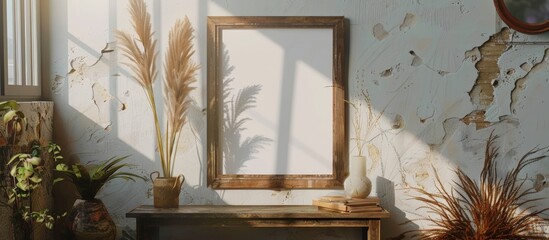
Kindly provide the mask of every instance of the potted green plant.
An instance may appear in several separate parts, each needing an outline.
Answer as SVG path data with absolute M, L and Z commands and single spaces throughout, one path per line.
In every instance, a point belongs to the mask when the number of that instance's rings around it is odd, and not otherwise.
M 61 158 L 52 158 L 47 153 L 51 151 L 51 146 L 41 146 L 36 139 L 25 143 L 20 141 L 27 128 L 27 121 L 24 113 L 19 110 L 19 104 L 15 101 L 0 101 L 0 111 L 2 123 L 0 127 L 0 209 L 3 217 L 10 218 L 11 226 L 3 226 L 0 230 L 11 229 L 8 233 L 1 231 L 3 237 L 24 240 L 39 237 L 47 238 L 52 234 L 51 230 L 55 222 L 61 217 L 52 213 L 47 204 L 48 189 L 56 182 L 50 177 L 53 166 L 59 162 Z M 37 136 L 26 136 L 34 139 Z
M 47 229 L 52 230 L 54 223 L 62 216 L 53 215 L 49 209 L 34 209 L 31 201 L 33 190 L 42 187 L 43 177 L 47 172 L 52 170 L 45 167 L 42 157 L 41 148 L 39 145 L 33 145 L 32 150 L 28 153 L 20 153 L 16 154 L 8 161 L 7 165 L 9 168 L 9 176 L 11 176 L 11 180 L 6 189 L 9 191 L 8 196 L 8 201 L 6 205 L 12 208 L 12 220 L 14 236 L 15 239 L 32 239 L 31 235 L 36 224 L 43 224 Z M 57 163 L 59 159 L 55 159 Z
M 121 162 L 129 156 L 122 157 L 114 157 L 97 165 L 91 166 L 84 166 L 80 164 L 75 164 L 71 166 L 60 164 L 56 166 L 56 171 L 66 178 L 73 182 L 82 199 L 77 200 L 68 215 L 66 221 L 67 233 L 69 238 L 78 239 L 115 239 L 116 235 L 116 227 L 105 206 L 101 200 L 96 198 L 98 191 L 109 181 L 117 178 L 134 181 L 137 178 L 145 180 L 144 177 L 128 172 L 121 172 L 118 170 L 131 165 Z
M 200 67 L 190 59 L 194 53 L 192 41 L 193 37 L 193 29 L 188 18 L 177 21 L 169 33 L 168 46 L 165 56 L 164 69 L 163 96 L 166 102 L 167 116 L 164 134 L 161 129 L 159 117 L 156 107 L 156 100 L 153 86 L 158 77 L 158 71 L 156 66 L 158 51 L 156 45 L 157 41 L 152 30 L 151 17 L 143 0 L 131 0 L 129 8 L 132 25 L 137 35 L 136 37 L 122 31 L 116 31 L 121 50 L 130 62 L 126 63 L 134 73 L 133 79 L 142 86 L 152 110 L 156 133 L 156 141 L 162 168 L 162 177 L 156 177 L 153 181 L 154 206 L 161 208 L 171 208 L 178 207 L 180 190 L 184 180 L 184 175 L 174 175 L 173 171 L 177 153 L 177 147 L 182 129 L 186 122 L 186 114 L 191 102 L 188 94 L 195 88 L 190 85 L 196 81 L 195 74 Z

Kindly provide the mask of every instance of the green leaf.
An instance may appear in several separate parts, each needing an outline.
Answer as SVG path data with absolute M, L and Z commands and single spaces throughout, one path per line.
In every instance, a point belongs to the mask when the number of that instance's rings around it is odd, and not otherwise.
M 27 126 L 27 122 L 25 117 L 23 113 L 19 111 L 17 111 L 11 110 L 6 113 L 3 118 L 6 129 L 8 134 L 11 139 L 12 136 L 16 134 L 20 134 Z
M 13 100 L 8 100 L 10 101 L 4 101 L 0 102 L 0 109 L 1 111 L 12 110 L 16 110 L 20 107 L 19 106 L 17 102 Z
M 30 178 L 30 182 L 31 181 L 35 183 L 40 183 L 42 180 L 42 178 L 41 178 L 37 175 L 36 174 L 34 175 Z
M 52 142 L 50 142 L 48 146 L 48 153 L 50 153 L 53 157 L 54 161 L 57 162 L 61 161 L 63 158 L 63 156 L 61 154 L 61 147 L 58 145 Z
M 105 182 L 108 181 L 109 177 L 117 171 L 122 168 L 125 167 L 125 164 L 121 164 L 121 165 L 114 166 L 104 171 L 97 171 L 95 175 L 91 177 L 94 179 L 98 179 L 97 180 L 103 179 Z
M 64 165 L 59 164 L 56 168 L 56 171 L 71 179 L 77 188 L 78 191 L 83 199 L 93 199 L 97 193 L 105 183 L 113 179 L 118 178 L 135 181 L 135 178 L 139 178 L 145 180 L 145 178 L 136 174 L 124 172 L 117 173 L 123 167 L 133 166 L 129 164 L 122 163 L 123 160 L 130 156 L 124 156 L 122 157 L 112 157 L 96 166 L 89 166 L 85 167 L 79 164 L 73 164 L 70 168 Z M 69 168 L 69 170 L 65 169 Z
M 31 218 L 31 214 L 30 213 L 25 211 L 25 212 L 22 213 L 22 216 L 25 221 L 27 221 Z
M 119 157 L 113 157 L 109 159 L 99 166 L 96 170 L 96 172 L 101 172 L 106 171 L 113 167 L 115 165 L 119 163 L 125 159 L 129 157 L 129 155 L 125 155 L 127 156 Z M 96 173 L 92 174 L 95 175 L 95 174 Z
M 16 186 L 20 189 L 24 191 L 28 191 L 30 186 L 27 180 L 24 180 L 17 182 Z
M 8 112 L 4 114 L 3 120 L 6 124 L 11 121 L 18 116 L 17 113 L 19 111 L 13 110 L 9 110 Z
M 60 171 L 68 171 L 69 169 L 69 168 L 66 164 L 60 163 L 61 164 L 57 164 L 55 170 Z
M 35 217 L 34 221 L 35 219 L 35 221 L 40 223 L 44 222 L 45 219 L 44 214 L 36 214 Z
M 41 146 L 38 144 L 34 144 L 32 147 L 31 151 L 31 155 L 35 157 L 41 156 L 40 155 L 40 150 Z
M 24 164 L 29 161 L 26 160 L 32 157 L 30 154 L 22 153 L 20 153 L 15 155 L 9 160 L 8 165 L 13 164 L 18 165 L 22 163 Z
M 78 179 L 82 178 L 82 176 L 81 172 L 79 168 L 81 166 L 78 164 L 74 164 L 76 165 L 72 165 L 72 171 L 77 178 Z
M 17 195 L 13 192 L 9 194 L 8 197 L 8 204 L 11 205 L 15 202 L 16 196 Z
M 33 175 L 34 173 L 34 172 L 33 168 L 27 168 L 23 166 L 24 167 L 19 167 L 17 168 L 16 177 L 18 180 L 21 179 L 26 179 Z
M 32 165 L 37 166 L 40 164 L 42 159 L 39 157 L 33 156 L 35 157 L 27 158 L 27 162 L 31 163 Z
M 10 173 L 11 176 L 14 177 L 16 176 L 17 170 L 18 169 L 17 166 L 15 166 L 11 168 Z
M 53 185 L 54 185 L 59 182 L 64 181 L 64 178 L 55 178 L 53 181 Z
M 22 160 L 27 158 L 31 156 L 28 154 L 20 153 L 15 155 L 11 158 L 10 159 L 7 164 L 12 164 L 15 160 L 22 161 Z
M 133 173 L 125 172 L 119 172 L 121 173 L 116 173 L 112 175 L 109 179 L 109 181 L 113 179 L 120 178 L 122 178 L 126 180 L 130 180 L 134 182 L 135 182 L 135 179 L 133 178 L 138 178 L 143 180 L 146 181 L 146 178 L 142 176 Z

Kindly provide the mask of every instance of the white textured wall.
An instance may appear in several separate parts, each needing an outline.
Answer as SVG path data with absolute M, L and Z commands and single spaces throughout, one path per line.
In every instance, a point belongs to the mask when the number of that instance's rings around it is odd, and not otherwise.
M 373 109 L 378 113 L 383 112 L 382 120 L 369 136 L 373 139 L 369 145 L 370 167 L 368 174 L 375 184 L 373 193 L 383 198 L 383 206 L 391 210 L 392 218 L 382 223 L 384 237 L 395 237 L 404 231 L 426 226 L 421 222 L 399 225 L 415 218 L 419 203 L 410 200 L 410 186 L 433 188 L 433 167 L 437 169 L 446 183 L 453 179 L 452 169 L 458 167 L 475 176 L 479 174 L 483 153 L 484 141 L 492 130 L 505 136 L 500 142 L 505 158 L 501 160 L 500 166 L 514 166 L 515 158 L 537 145 L 549 146 L 549 101 L 547 77 L 549 73 L 545 46 L 519 46 L 505 49 L 501 56 L 483 56 L 481 47 L 496 31 L 496 13 L 490 0 L 441 0 L 435 1 L 413 0 L 291 0 L 284 1 L 260 0 L 249 1 L 238 0 L 164 0 L 147 2 L 161 50 L 166 48 L 167 34 L 175 19 L 188 15 L 196 30 L 196 59 L 202 66 L 196 91 L 191 94 L 197 103 L 191 114 L 192 124 L 198 131 L 197 139 L 186 127 L 175 172 L 184 174 L 187 178 L 180 204 L 309 204 L 312 198 L 334 192 L 330 190 L 293 190 L 289 191 L 243 190 L 212 191 L 205 186 L 205 117 L 203 113 L 206 97 L 206 16 L 226 15 L 285 15 L 314 16 L 327 15 L 344 16 L 350 21 L 350 45 L 348 85 L 351 99 L 356 99 L 362 89 L 369 91 Z M 126 1 L 88 0 L 43 0 L 42 5 L 42 21 L 43 77 L 51 82 L 51 97 L 55 103 L 55 138 L 69 156 L 77 156 L 84 162 L 106 159 L 114 155 L 132 154 L 132 162 L 138 165 L 133 171 L 146 175 L 161 168 L 155 150 L 151 112 L 142 89 L 130 79 L 127 69 L 118 64 L 123 61 L 114 44 L 113 29 L 130 30 Z M 134 222 L 124 217 L 126 212 L 141 204 L 151 204 L 150 183 L 112 182 L 99 193 L 120 228 L 133 227 Z M 498 61 L 501 72 L 493 77 L 499 79 L 496 87 L 490 87 L 490 81 L 474 91 L 481 67 L 475 65 L 484 58 L 490 57 Z M 527 185 L 532 186 L 535 174 L 549 175 L 549 162 L 545 161 L 527 169 Z M 484 101 L 474 93 L 486 88 L 493 89 L 493 98 Z M 482 129 L 467 121 L 481 112 Z M 548 197 L 549 191 L 543 190 L 532 197 Z M 335 233 L 325 238 L 346 237 L 345 233 Z M 547 208 L 549 201 L 543 200 L 542 205 Z M 543 40 L 549 37 L 537 36 Z

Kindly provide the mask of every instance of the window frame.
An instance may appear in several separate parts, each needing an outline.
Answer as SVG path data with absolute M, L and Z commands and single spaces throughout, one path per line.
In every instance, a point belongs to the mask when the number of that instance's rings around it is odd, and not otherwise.
M 0 100 L 6 100 L 10 99 L 19 100 L 41 100 L 42 90 L 40 55 L 40 33 L 39 29 L 40 23 L 40 0 L 14 0 L 14 4 L 20 4 L 19 10 L 21 10 L 18 17 L 15 13 L 14 18 L 20 17 L 21 22 L 20 26 L 14 26 L 15 30 L 15 51 L 21 51 L 14 57 L 19 57 L 22 59 L 14 61 L 16 65 L 14 69 L 17 78 L 21 78 L 21 85 L 10 85 L 8 78 L 8 44 L 7 33 L 8 29 L 7 14 L 7 1 L 3 0 L 0 6 L 0 11 L 2 18 L 2 24 L 0 24 L 0 37 L 2 45 L 0 52 Z M 34 81 L 37 86 L 32 86 Z M 23 64 L 18 68 L 17 64 Z

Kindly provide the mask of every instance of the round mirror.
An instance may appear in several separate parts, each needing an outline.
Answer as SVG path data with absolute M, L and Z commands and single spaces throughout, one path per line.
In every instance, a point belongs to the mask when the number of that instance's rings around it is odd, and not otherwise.
M 549 0 L 494 0 L 495 7 L 501 19 L 510 27 L 520 32 L 532 34 L 540 33 L 549 30 Z

